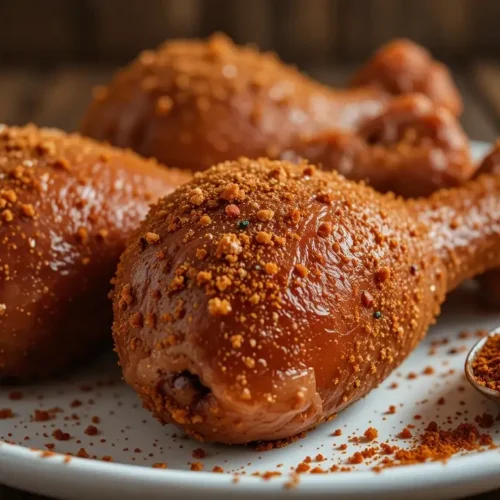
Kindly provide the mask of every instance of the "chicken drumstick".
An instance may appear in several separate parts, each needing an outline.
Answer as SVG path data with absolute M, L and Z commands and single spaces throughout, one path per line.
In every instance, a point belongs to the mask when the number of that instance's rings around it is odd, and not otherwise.
M 323 172 L 308 164 L 295 165 L 279 161 L 243 159 L 214 166 L 157 203 L 131 240 L 118 268 L 114 300 L 114 337 L 124 376 L 160 421 L 177 423 L 193 437 L 232 444 L 286 438 L 312 427 L 366 394 L 407 357 L 434 321 L 447 292 L 463 280 L 500 263 L 500 229 L 500 178 L 487 176 L 456 189 L 440 191 L 428 199 L 408 202 L 349 181 L 335 172 Z
M 276 157 L 305 137 L 340 130 L 355 131 L 366 119 L 379 115 L 400 91 L 418 91 L 427 95 L 435 106 L 447 108 L 453 116 L 460 111 L 460 98 L 446 69 L 440 65 L 438 80 L 431 78 L 438 66 L 425 51 L 410 43 L 384 48 L 357 78 L 365 86 L 343 90 L 336 90 L 320 84 L 281 62 L 275 55 L 260 53 L 248 47 L 238 47 L 224 36 L 216 35 L 205 41 L 169 41 L 157 50 L 144 52 L 127 67 L 120 71 L 107 88 L 100 88 L 86 115 L 81 129 L 83 134 L 119 146 L 132 148 L 146 157 L 151 156 L 168 165 L 202 171 L 215 163 L 244 156 L 255 158 L 262 156 Z M 417 81 L 425 74 L 434 84 L 427 87 Z M 402 82 L 411 80 L 417 82 L 403 89 Z

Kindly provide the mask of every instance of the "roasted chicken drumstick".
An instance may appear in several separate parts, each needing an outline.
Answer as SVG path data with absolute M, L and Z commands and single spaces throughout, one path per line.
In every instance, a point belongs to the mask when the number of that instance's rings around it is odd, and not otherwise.
M 433 60 L 427 52 L 410 42 L 402 42 L 384 47 L 355 79 L 364 85 L 340 91 L 320 84 L 281 62 L 275 55 L 260 53 L 251 48 L 237 46 L 224 36 L 216 35 L 205 41 L 169 41 L 155 51 L 145 51 L 128 66 L 121 70 L 106 88 L 100 88 L 87 112 L 81 129 L 84 134 L 119 146 L 131 148 L 147 157 L 154 157 L 167 165 L 202 170 L 220 161 L 234 160 L 241 156 L 256 158 L 262 156 L 275 157 L 305 139 L 323 133 L 354 132 L 369 119 L 384 113 L 395 95 L 404 92 L 424 93 L 435 108 L 444 108 L 452 121 L 461 108 L 460 98 L 447 70 Z M 422 166 L 422 154 L 415 164 L 407 167 L 417 169 Z M 441 157 L 443 170 L 448 166 L 446 152 Z M 455 157 L 450 160 L 453 172 Z
M 114 298 L 114 338 L 125 378 L 161 422 L 174 422 L 196 438 L 227 443 L 241 443 L 290 437 L 319 423 L 368 393 L 407 357 L 433 323 L 447 292 L 464 280 L 500 263 L 500 177 L 485 176 L 460 188 L 439 191 L 426 200 L 406 201 L 350 181 L 335 172 L 323 172 L 308 164 L 296 165 L 279 161 L 242 159 L 213 167 L 160 201 L 131 239 L 118 268 Z

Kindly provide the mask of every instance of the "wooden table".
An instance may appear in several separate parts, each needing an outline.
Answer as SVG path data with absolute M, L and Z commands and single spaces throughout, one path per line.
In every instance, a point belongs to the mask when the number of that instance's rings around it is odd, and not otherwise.
M 106 66 L 64 66 L 55 68 L 37 68 L 9 67 L 0 69 L 0 123 L 17 124 L 32 122 L 42 126 L 56 127 L 70 131 L 77 130 L 80 120 L 91 97 L 91 89 L 93 85 L 108 81 L 113 73 L 114 69 Z M 492 142 L 500 135 L 500 61 L 480 61 L 455 70 L 456 81 L 463 95 L 465 109 L 462 118 L 463 127 L 471 139 Z M 310 71 L 315 77 L 333 85 L 343 85 L 353 68 L 341 67 L 332 69 L 318 69 Z M 0 485 L 0 500 L 42 500 L 42 497 L 15 490 Z M 474 497 L 474 500 L 499 500 L 500 490 Z

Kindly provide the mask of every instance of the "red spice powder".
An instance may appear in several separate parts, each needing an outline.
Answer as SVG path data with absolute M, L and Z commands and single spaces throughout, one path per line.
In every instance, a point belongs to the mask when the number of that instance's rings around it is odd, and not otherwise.
M 86 459 L 90 458 L 90 456 L 84 448 L 80 448 L 76 455 L 78 457 L 82 458 L 86 458 Z
M 491 428 L 494 424 L 494 416 L 486 412 L 481 415 L 477 415 L 475 418 L 475 422 L 482 428 Z
M 37 422 L 42 422 L 51 420 L 54 416 L 53 414 L 51 415 L 48 411 L 42 410 L 35 410 L 33 416 L 31 417 L 32 421 Z
M 296 473 L 303 473 L 308 472 L 311 468 L 311 467 L 308 463 L 302 462 L 300 463 L 299 463 L 295 470 Z
M 378 430 L 372 427 L 369 427 L 364 433 L 365 438 L 369 441 L 372 441 L 378 438 Z
M 15 401 L 24 399 L 23 398 L 23 393 L 20 391 L 11 391 L 8 395 L 8 397 L 9 399 Z
M 14 416 L 12 409 L 8 408 L 2 408 L 4 409 L 0 409 L 0 420 L 5 419 L 13 418 Z
M 412 434 L 408 427 L 405 427 L 398 435 L 399 438 L 404 439 L 408 439 L 412 437 Z
M 163 469 L 167 469 L 167 463 L 155 463 L 151 466 L 154 468 Z
M 430 461 L 435 461 L 446 460 L 455 454 L 465 451 L 470 451 L 477 450 L 484 446 L 492 446 L 492 438 L 487 434 L 481 434 L 476 427 L 471 424 L 463 423 L 453 430 L 440 430 L 435 422 L 431 422 L 424 433 L 418 438 L 418 442 L 411 449 L 400 449 L 395 452 L 393 459 L 386 458 L 380 463 L 384 467 L 389 467 L 403 465 L 408 465 Z
M 348 463 L 351 464 L 360 464 L 364 462 L 364 458 L 363 455 L 359 452 L 355 452 L 352 456 L 348 458 Z
M 486 388 L 496 391 L 500 391 L 500 333 L 489 337 L 484 345 L 473 361 L 472 366 L 473 374 L 478 384 Z
M 97 427 L 96 427 L 93 425 L 89 425 L 84 431 L 86 435 L 93 436 L 100 434 L 100 432 Z
M 317 474 L 326 473 L 327 471 L 318 466 L 314 467 L 316 468 L 311 469 L 310 473 L 313 474 Z
M 193 458 L 198 459 L 202 459 L 206 457 L 206 452 L 202 448 L 198 448 L 194 450 L 193 449 L 192 456 Z
M 55 429 L 57 430 L 54 430 L 52 436 L 53 434 L 54 439 L 61 441 L 66 441 L 71 439 L 71 437 L 69 433 L 66 433 L 59 429 Z

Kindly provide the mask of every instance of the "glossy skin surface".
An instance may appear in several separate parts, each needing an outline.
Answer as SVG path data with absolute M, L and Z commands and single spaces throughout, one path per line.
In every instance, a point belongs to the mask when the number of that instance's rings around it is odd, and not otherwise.
M 443 187 L 451 187 L 461 185 L 473 175 L 475 168 L 470 157 L 468 140 L 459 123 L 445 108 L 438 108 L 422 94 L 409 94 L 394 98 L 387 106 L 386 110 L 376 117 L 369 119 L 354 132 L 340 130 L 324 132 L 317 135 L 299 140 L 280 156 L 284 159 L 304 158 L 326 170 L 337 170 L 349 179 L 365 181 L 377 190 L 383 192 L 391 191 L 405 197 L 426 196 Z
M 223 36 L 217 35 L 206 41 L 169 41 L 155 51 L 147 51 L 118 73 L 108 87 L 98 90 L 82 124 L 83 134 L 118 145 L 129 147 L 146 156 L 151 156 L 168 165 L 203 170 L 218 162 L 245 156 L 253 158 L 264 156 L 273 158 L 303 139 L 326 132 L 354 130 L 367 119 L 379 115 L 391 100 L 393 89 L 382 88 L 377 82 L 357 88 L 334 90 L 318 83 L 283 63 L 275 55 L 259 53 L 250 48 L 239 47 Z M 387 75 L 379 75 L 381 81 L 401 80 L 400 71 L 391 63 Z M 456 91 L 450 78 L 444 89 L 448 95 L 455 95 Z M 411 72 L 413 57 L 400 70 Z M 376 56 L 383 61 L 385 57 L 383 51 Z M 393 61 L 392 48 L 388 55 Z M 427 89 L 418 87 L 422 93 Z M 416 65 L 422 66 L 419 58 Z
M 130 152 L 121 151 L 75 135 L 67 135 L 54 129 L 38 129 L 33 126 L 19 128 L 0 126 L 0 379 L 44 376 L 71 366 L 109 339 L 111 316 L 108 293 L 112 276 L 128 235 L 146 214 L 151 203 L 188 179 L 188 175 L 174 170 L 167 170 Z
M 453 115 L 457 116 L 462 112 L 463 106 L 461 98 L 457 89 L 454 84 L 449 71 L 445 65 L 433 59 L 430 53 L 422 47 L 406 39 L 392 41 L 380 48 L 370 61 L 358 71 L 351 81 L 351 85 L 355 87 L 369 85 L 378 87 L 394 95 L 417 92 L 426 95 L 437 105 L 448 109 Z
M 359 184 L 349 182 L 336 173 L 323 172 L 304 164 L 298 166 L 283 162 L 241 160 L 215 166 L 158 203 L 131 240 L 118 268 L 114 300 L 114 338 L 126 381 L 138 391 L 146 405 L 163 422 L 173 421 L 197 438 L 233 444 L 290 437 L 322 421 L 364 395 L 388 375 L 416 345 L 434 319 L 446 293 L 447 270 L 428 235 L 428 227 L 420 223 L 413 206 Z
M 483 297 L 493 305 L 498 306 L 500 299 L 500 271 L 492 271 L 483 275 L 478 278 L 482 286 Z M 477 171 L 476 176 L 479 176 L 483 174 L 500 174 L 500 142 L 497 142 L 491 151 L 483 160 Z

